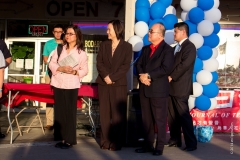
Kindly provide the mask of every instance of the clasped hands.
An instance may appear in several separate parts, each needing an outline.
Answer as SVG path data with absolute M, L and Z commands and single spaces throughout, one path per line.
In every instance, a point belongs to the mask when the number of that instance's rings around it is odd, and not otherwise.
M 112 82 L 112 81 L 109 76 L 109 75 L 105 77 L 104 80 L 107 84 L 114 84 L 116 82 Z
M 144 74 L 139 74 L 140 78 L 139 76 L 139 79 L 141 82 L 142 83 L 145 85 L 150 86 L 151 82 L 151 79 L 148 78 L 148 73 L 142 73 Z
M 64 73 L 70 74 L 74 74 L 76 72 L 72 69 L 74 68 L 70 66 L 62 66 L 57 69 L 57 70 Z

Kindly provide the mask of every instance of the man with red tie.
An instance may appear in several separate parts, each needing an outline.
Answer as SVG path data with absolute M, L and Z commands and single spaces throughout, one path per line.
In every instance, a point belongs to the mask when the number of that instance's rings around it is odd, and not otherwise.
M 154 155 L 158 156 L 162 154 L 164 147 L 166 136 L 166 129 L 167 117 L 168 105 L 169 85 L 168 76 L 172 68 L 174 61 L 174 52 L 173 48 L 164 41 L 165 29 L 164 25 L 161 23 L 155 23 L 149 31 L 149 40 L 152 44 L 143 47 L 141 56 L 139 58 L 136 65 L 139 76 L 140 84 L 139 89 L 139 93 L 141 105 L 143 126 L 145 139 L 143 147 L 135 150 L 138 153 L 153 152 L 153 156 Z M 153 148 L 154 137 L 155 139 L 154 128 L 155 123 L 158 129 L 156 146 Z

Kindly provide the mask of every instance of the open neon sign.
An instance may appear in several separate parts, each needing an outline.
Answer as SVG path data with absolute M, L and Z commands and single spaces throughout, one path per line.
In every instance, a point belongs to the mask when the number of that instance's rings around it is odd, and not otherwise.
M 33 36 L 43 36 L 43 34 L 48 34 L 48 25 L 29 25 L 28 30 L 28 34 L 31 34 Z

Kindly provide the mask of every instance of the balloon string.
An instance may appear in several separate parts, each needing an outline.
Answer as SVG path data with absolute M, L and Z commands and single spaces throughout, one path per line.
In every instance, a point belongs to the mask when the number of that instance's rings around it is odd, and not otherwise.
M 131 66 L 136 62 L 139 57 L 138 57 L 129 65 Z

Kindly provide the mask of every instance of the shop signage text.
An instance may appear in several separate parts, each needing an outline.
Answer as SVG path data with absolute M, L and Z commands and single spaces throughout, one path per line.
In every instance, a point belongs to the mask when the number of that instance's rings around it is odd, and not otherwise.
M 28 30 L 28 34 L 31 34 L 33 36 L 43 36 L 43 34 L 48 34 L 48 25 L 29 25 Z
M 49 1 L 46 5 L 46 8 L 47 16 L 56 17 L 100 17 L 102 13 L 107 12 L 109 13 L 107 14 L 112 14 L 111 17 L 119 17 L 120 11 L 123 10 L 124 6 L 124 2 L 118 2 L 114 1 L 106 3 L 102 3 L 98 1 L 87 1 L 65 0 L 61 1 L 51 0 L 53 1 Z

